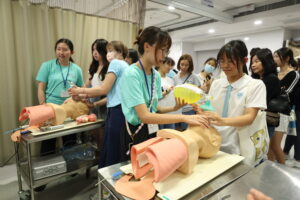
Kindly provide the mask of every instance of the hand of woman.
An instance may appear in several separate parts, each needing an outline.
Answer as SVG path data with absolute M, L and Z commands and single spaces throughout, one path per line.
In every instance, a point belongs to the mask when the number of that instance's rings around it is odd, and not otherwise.
M 89 108 L 94 108 L 95 106 L 95 104 L 91 102 L 87 99 L 83 99 L 82 102 L 86 104 Z
M 199 104 L 195 103 L 193 105 L 192 103 L 193 110 L 198 114 L 203 114 L 203 110 L 200 108 Z
M 188 104 L 183 100 L 179 98 L 175 97 L 177 98 L 175 98 L 176 104 L 174 107 L 174 111 L 176 111 L 182 107 Z
M 246 200 L 272 200 L 272 198 L 267 196 L 261 192 L 255 189 L 251 189 L 248 194 Z
M 169 93 L 174 89 L 174 86 L 172 86 L 166 90 L 168 94 Z
M 210 124 L 220 126 L 226 126 L 225 118 L 222 118 L 218 113 L 210 111 L 206 111 L 202 113 L 209 119 Z
M 207 117 L 203 115 L 184 115 L 184 122 L 191 125 L 199 125 L 205 128 L 209 128 L 210 127 L 209 124 Z
M 72 96 L 82 94 L 84 90 L 84 88 L 76 87 L 71 87 L 73 88 L 69 88 L 68 91 L 69 95 Z

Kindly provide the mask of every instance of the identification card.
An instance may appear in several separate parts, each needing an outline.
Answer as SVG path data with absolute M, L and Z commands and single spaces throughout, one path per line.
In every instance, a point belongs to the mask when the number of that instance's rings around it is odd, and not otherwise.
M 62 97 L 69 97 L 69 95 L 68 91 L 64 90 L 60 93 L 61 98 Z
M 158 124 L 148 124 L 148 127 L 149 135 L 155 133 L 159 130 Z

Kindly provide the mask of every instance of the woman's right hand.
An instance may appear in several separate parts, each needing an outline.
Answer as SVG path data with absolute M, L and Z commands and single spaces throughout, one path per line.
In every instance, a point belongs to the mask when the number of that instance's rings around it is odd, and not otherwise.
M 73 88 L 69 88 L 68 91 L 69 95 L 72 96 L 82 94 L 84 93 L 84 88 L 76 87 L 71 87 Z
M 205 128 L 209 128 L 210 126 L 209 127 L 209 122 L 207 117 L 202 115 L 183 115 L 184 117 L 184 122 L 191 125 L 199 125 Z

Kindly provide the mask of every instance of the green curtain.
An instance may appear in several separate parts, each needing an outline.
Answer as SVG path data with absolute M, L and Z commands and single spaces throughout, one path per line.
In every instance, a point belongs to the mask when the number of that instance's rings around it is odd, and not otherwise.
M 3 132 L 14 128 L 19 125 L 18 116 L 23 107 L 37 105 L 37 85 L 35 78 L 38 70 L 42 62 L 55 58 L 54 49 L 55 42 L 61 38 L 68 38 L 73 42 L 75 53 L 73 58 L 78 65 L 82 68 L 85 80 L 87 78 L 88 68 L 92 58 L 91 53 L 91 45 L 95 39 L 103 38 L 109 41 L 114 40 L 120 40 L 131 49 L 138 30 L 138 24 L 86 15 L 67 10 L 63 10 L 58 8 L 50 8 L 43 4 L 37 5 L 31 4 L 24 0 L 15 1 L 7 0 L 0 0 L 0 67 L 1 71 L 0 76 L 0 134 L 0 164 L 9 158 L 14 152 L 13 143 L 10 139 L 10 134 L 4 135 Z

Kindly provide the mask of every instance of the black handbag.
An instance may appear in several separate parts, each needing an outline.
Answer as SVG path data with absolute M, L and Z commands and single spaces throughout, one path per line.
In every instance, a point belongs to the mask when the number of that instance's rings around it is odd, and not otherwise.
M 289 93 L 292 92 L 293 89 L 299 80 L 300 76 L 297 70 L 296 72 L 296 76 L 294 80 L 291 84 L 288 89 L 282 92 L 282 94 L 275 98 L 271 99 L 268 105 L 268 111 L 276 113 L 278 112 L 287 115 L 289 115 L 291 111 L 290 101 L 289 97 Z
M 288 94 L 284 93 L 278 96 L 278 97 L 271 99 L 268 105 L 268 111 L 276 113 L 281 113 L 287 115 L 289 115 L 291 111 L 290 101 L 289 98 Z
M 278 127 L 279 125 L 280 120 L 280 116 L 279 113 L 276 113 L 267 111 L 266 114 L 267 125 L 270 126 Z

